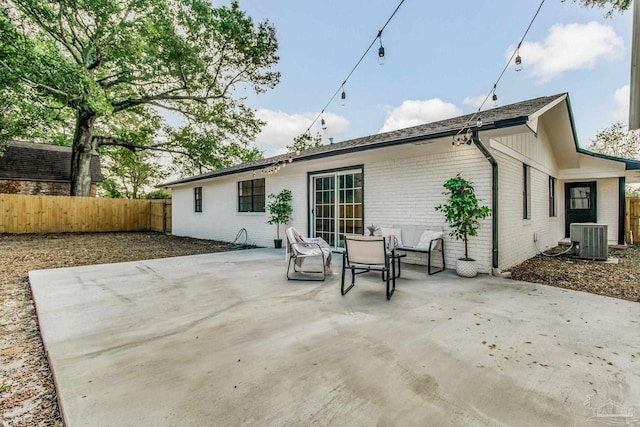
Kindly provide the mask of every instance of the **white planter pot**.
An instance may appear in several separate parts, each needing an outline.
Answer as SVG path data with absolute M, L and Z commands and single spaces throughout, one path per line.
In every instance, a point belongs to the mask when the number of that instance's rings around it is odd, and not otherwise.
M 458 259 L 456 266 L 456 271 L 459 276 L 464 277 L 475 277 L 477 274 L 477 264 L 476 260 L 470 261 Z

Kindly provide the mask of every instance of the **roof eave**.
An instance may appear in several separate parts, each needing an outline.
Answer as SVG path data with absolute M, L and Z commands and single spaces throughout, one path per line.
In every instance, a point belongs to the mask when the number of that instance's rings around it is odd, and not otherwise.
M 454 129 L 430 134 L 379 142 L 366 145 L 356 146 L 317 153 L 307 154 L 303 154 L 296 158 L 295 161 L 307 161 L 347 154 L 383 148 L 429 140 L 433 140 L 453 136 L 459 133 L 459 129 Z M 262 164 L 257 165 L 253 164 L 245 167 L 229 170 L 227 171 L 223 170 L 204 175 L 197 176 L 167 183 L 160 184 L 156 187 L 162 187 L 166 188 L 226 176 L 244 173 L 262 169 L 266 166 Z M 484 125 L 476 130 L 485 131 L 523 125 L 527 123 L 528 116 L 517 117 L 493 122 Z

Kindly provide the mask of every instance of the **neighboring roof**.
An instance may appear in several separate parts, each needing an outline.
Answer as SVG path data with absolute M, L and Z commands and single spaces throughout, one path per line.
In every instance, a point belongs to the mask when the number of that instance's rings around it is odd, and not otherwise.
M 473 116 L 473 114 L 466 115 L 440 121 L 373 135 L 332 144 L 319 146 L 305 151 L 294 157 L 295 161 L 308 160 L 354 152 L 444 137 L 454 135 L 464 127 Z M 480 112 L 483 125 L 479 130 L 483 131 L 520 125 L 527 123 L 528 117 L 554 101 L 562 97 L 568 97 L 566 93 L 551 96 L 541 97 Z M 289 155 L 285 154 L 238 165 L 163 184 L 159 186 L 170 186 L 259 169 L 287 159 Z
M 71 182 L 71 160 L 72 148 L 70 147 L 19 141 L 9 141 L 4 154 L 0 158 L 0 179 L 57 182 Z M 92 182 L 99 182 L 103 180 L 98 156 L 94 155 L 91 161 L 91 168 Z

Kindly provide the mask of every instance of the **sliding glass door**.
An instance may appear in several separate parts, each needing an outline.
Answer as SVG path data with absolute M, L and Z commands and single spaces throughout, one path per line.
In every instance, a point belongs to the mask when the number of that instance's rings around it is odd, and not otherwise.
M 333 247 L 342 247 L 341 234 L 363 234 L 364 228 L 363 189 L 363 174 L 362 169 L 348 170 L 314 175 L 311 183 L 313 196 L 311 209 L 312 225 L 312 234 L 317 237 L 322 237 Z

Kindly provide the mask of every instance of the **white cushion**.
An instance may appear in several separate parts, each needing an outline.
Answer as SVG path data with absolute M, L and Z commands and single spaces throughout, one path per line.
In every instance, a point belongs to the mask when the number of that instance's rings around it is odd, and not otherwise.
M 418 243 L 415 248 L 422 250 L 428 250 L 431 240 L 440 238 L 444 237 L 442 232 L 433 231 L 428 229 L 423 232 Z M 440 243 L 438 240 L 432 247 L 431 249 L 434 250 L 438 249 Z
M 401 233 L 401 229 L 399 228 L 389 228 L 381 227 L 381 235 L 385 237 L 388 241 L 390 235 L 394 235 L 397 241 L 397 246 L 402 247 L 403 246 Z

